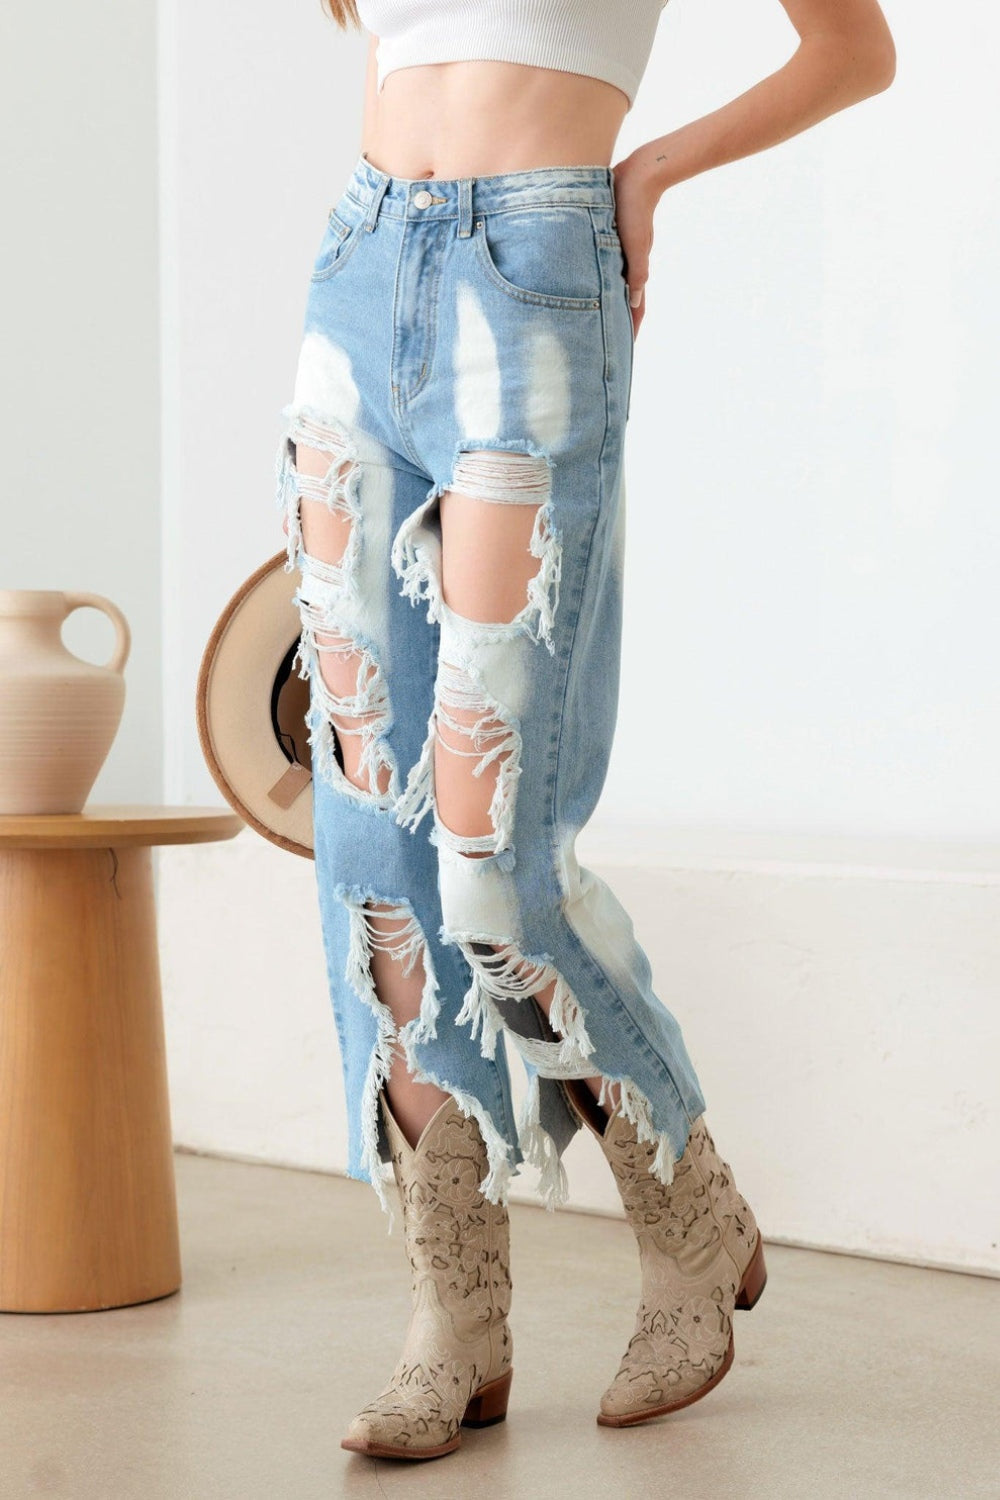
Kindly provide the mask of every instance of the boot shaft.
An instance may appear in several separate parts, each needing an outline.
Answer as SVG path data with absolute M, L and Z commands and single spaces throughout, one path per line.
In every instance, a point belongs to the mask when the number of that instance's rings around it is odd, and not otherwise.
M 643 1260 L 650 1254 L 672 1256 L 684 1275 L 698 1278 L 723 1246 L 743 1270 L 757 1237 L 757 1221 L 749 1204 L 736 1185 L 731 1166 L 719 1156 L 704 1116 L 693 1121 L 687 1145 L 673 1168 L 673 1181 L 665 1187 L 651 1172 L 654 1145 L 637 1139 L 635 1126 L 620 1114 L 610 1121 L 602 1142 Z
M 639 1139 L 634 1123 L 618 1110 L 606 1118 L 585 1085 L 574 1082 L 567 1085 L 567 1093 L 578 1116 L 597 1138 L 614 1176 L 628 1221 L 636 1236 L 642 1263 L 665 1254 L 673 1257 L 684 1275 L 700 1277 L 722 1245 L 742 1269 L 747 1263 L 757 1236 L 757 1224 L 749 1203 L 737 1189 L 731 1167 L 719 1156 L 703 1114 L 692 1121 L 685 1150 L 674 1164 L 671 1184 L 664 1184 L 653 1172 L 656 1144 Z
M 382 1104 L 393 1169 L 403 1211 L 404 1236 L 415 1303 L 423 1297 L 422 1283 L 433 1282 L 435 1301 L 463 1327 L 468 1329 L 505 1321 L 510 1311 L 509 1219 L 506 1207 L 486 1199 L 479 1187 L 488 1170 L 486 1147 L 475 1119 L 465 1116 L 451 1097 L 428 1122 L 416 1146 L 410 1147 L 382 1095 Z
M 719 1156 L 703 1116 L 692 1122 L 688 1143 L 674 1167 L 672 1183 L 664 1186 L 650 1171 L 655 1148 L 651 1143 L 638 1140 L 633 1124 L 618 1114 L 610 1122 L 601 1141 L 616 1180 L 629 1223 L 635 1232 L 642 1257 L 649 1251 L 672 1256 L 686 1275 L 699 1276 L 722 1244 L 743 1270 L 757 1235 L 757 1224 L 750 1205 L 736 1187 L 731 1167 Z

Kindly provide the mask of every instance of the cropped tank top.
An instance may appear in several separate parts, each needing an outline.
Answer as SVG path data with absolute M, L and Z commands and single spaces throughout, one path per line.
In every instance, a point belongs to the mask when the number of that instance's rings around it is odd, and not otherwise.
M 583 74 L 613 83 L 626 94 L 631 108 L 650 56 L 661 9 L 667 0 L 356 0 L 359 16 L 366 29 L 379 40 L 376 49 L 378 91 L 391 71 L 418 64 L 479 59 L 517 62 Z

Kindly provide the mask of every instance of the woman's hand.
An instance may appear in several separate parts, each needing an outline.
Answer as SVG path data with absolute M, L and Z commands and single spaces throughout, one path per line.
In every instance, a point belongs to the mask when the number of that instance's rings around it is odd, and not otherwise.
M 848 106 L 887 88 L 895 76 L 895 44 L 877 0 L 780 0 L 801 41 L 793 56 L 780 68 L 719 109 L 640 146 L 612 169 L 616 203 L 616 221 L 626 260 L 634 329 L 637 333 L 644 311 L 644 291 L 653 236 L 653 211 L 664 191 L 702 172 L 774 146 Z
M 653 214 L 662 191 L 634 157 L 626 157 L 612 169 L 615 199 L 615 219 L 626 262 L 626 275 L 635 337 L 645 313 L 645 287 L 649 274 L 649 258 L 654 236 Z

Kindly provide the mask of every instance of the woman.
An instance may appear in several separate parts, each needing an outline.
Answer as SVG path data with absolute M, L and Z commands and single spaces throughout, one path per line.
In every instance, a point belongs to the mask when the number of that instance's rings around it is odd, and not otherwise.
M 704 1124 L 705 1102 L 675 1019 L 651 989 L 649 965 L 620 903 L 574 856 L 574 838 L 594 809 L 605 777 L 616 715 L 622 594 L 624 433 L 657 203 L 667 188 L 706 169 L 768 147 L 890 84 L 895 51 L 877 0 L 782 0 L 802 41 L 784 67 L 714 113 L 642 145 L 611 169 L 614 143 L 647 64 L 662 0 L 357 0 L 328 0 L 335 19 L 371 32 L 361 153 L 327 224 L 312 272 L 297 378 L 278 455 L 278 490 L 301 617 L 299 674 L 309 679 L 316 868 L 322 926 L 348 1096 L 351 1174 L 373 1183 L 384 1205 L 391 1160 L 412 1270 L 412 1314 L 400 1360 L 383 1390 L 353 1421 L 342 1446 L 370 1454 L 429 1459 L 455 1450 L 461 1429 L 503 1419 L 512 1377 L 507 1201 L 510 1177 L 524 1159 L 537 1166 L 548 1206 L 565 1199 L 563 1150 L 581 1124 L 596 1134 L 639 1242 L 642 1288 L 634 1332 L 597 1415 L 602 1424 L 627 1427 L 700 1399 L 731 1367 L 733 1308 L 753 1306 L 766 1280 L 759 1228 Z M 501 1030 L 521 1055 L 529 1080 L 524 1111 L 515 1121 Z

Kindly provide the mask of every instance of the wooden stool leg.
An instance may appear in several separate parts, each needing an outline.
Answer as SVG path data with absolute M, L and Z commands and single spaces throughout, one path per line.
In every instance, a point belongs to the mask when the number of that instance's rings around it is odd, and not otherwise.
M 0 851 L 0 1311 L 89 1311 L 143 1302 L 176 1291 L 182 1283 L 152 873 L 151 850 L 142 847 Z

